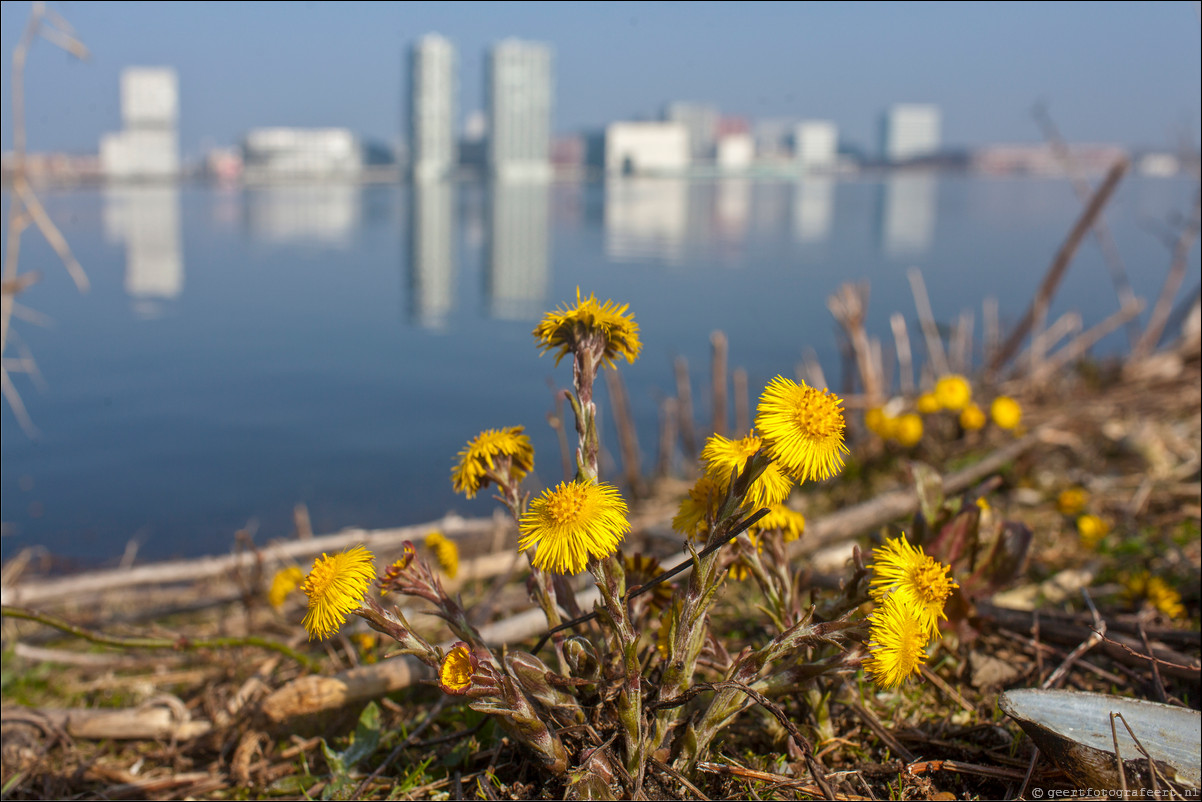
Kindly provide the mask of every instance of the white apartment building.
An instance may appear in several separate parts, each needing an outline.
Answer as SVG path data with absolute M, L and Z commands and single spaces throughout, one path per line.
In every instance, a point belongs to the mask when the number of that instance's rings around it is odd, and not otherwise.
M 457 111 L 457 55 L 450 40 L 436 34 L 430 34 L 423 37 L 411 47 L 409 55 L 408 113 L 408 138 L 411 174 L 415 180 L 426 180 L 446 177 L 454 171 L 456 160 L 455 124 Z
M 550 149 L 553 96 L 552 53 L 546 44 L 508 39 L 495 45 L 488 55 L 486 70 L 486 86 L 488 117 L 488 137 L 487 160 L 491 176 L 501 179 L 549 179 L 551 175 Z

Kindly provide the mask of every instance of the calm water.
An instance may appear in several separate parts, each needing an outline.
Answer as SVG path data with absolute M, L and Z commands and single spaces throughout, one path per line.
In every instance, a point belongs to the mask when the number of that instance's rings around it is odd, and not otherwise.
M 567 385 L 571 368 L 538 356 L 530 333 L 541 312 L 573 298 L 575 287 L 631 304 L 645 347 L 639 363 L 623 367 L 647 469 L 655 458 L 658 399 L 674 394 L 672 360 L 684 354 L 692 367 L 697 420 L 707 420 L 709 333 L 720 328 L 730 336 L 730 365 L 746 367 L 754 393 L 778 372 L 791 376 L 806 347 L 816 350 L 832 383 L 839 384 L 835 326 L 824 302 L 843 280 L 871 280 L 870 329 L 886 337 L 891 311 L 915 318 L 905 270 L 922 267 L 938 319 L 951 321 L 967 306 L 979 313 L 983 296 L 997 296 L 1004 322 L 1017 319 L 1081 206 L 1064 181 L 905 176 L 881 181 L 699 182 L 652 180 L 507 188 L 482 185 L 285 187 L 239 190 L 151 187 L 44 193 L 44 201 L 91 278 L 92 292 L 81 295 L 35 231 L 22 239 L 22 265 L 44 276 L 20 301 L 54 322 L 45 328 L 17 319 L 7 357 L 31 352 L 45 384 L 14 376 L 39 434 L 27 438 L 6 405 L 2 415 L 3 556 L 34 543 L 81 566 L 113 561 L 133 538 L 146 558 L 226 551 L 236 530 L 251 522 L 258 542 L 290 533 L 292 506 L 305 501 L 317 532 L 415 523 L 447 513 L 488 514 L 495 504 L 483 496 L 470 503 L 452 494 L 448 475 L 458 449 L 482 428 L 524 424 L 536 443 L 535 486 L 562 479 L 557 441 L 545 418 L 553 404 L 548 382 Z M 1170 258 L 1162 237 L 1164 221 L 1187 209 L 1193 187 L 1185 180 L 1127 179 L 1106 213 L 1138 294 L 1154 299 Z M 1116 309 L 1115 293 L 1094 242 L 1082 247 L 1052 313 L 1078 308 L 1089 326 Z M 1121 332 L 1101 343 L 1101 352 L 1124 348 Z

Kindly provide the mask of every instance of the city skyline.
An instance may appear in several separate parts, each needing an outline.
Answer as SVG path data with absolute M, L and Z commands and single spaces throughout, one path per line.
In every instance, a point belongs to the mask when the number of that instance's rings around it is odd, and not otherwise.
M 192 157 L 208 146 L 236 143 L 249 128 L 264 126 L 349 127 L 366 140 L 394 143 L 401 139 L 407 48 L 426 33 L 438 32 L 460 53 L 457 134 L 465 117 L 486 107 L 481 76 L 487 51 L 508 35 L 545 42 L 555 51 L 555 134 L 595 130 L 614 120 L 655 119 L 665 104 L 679 100 L 713 104 L 726 116 L 818 118 L 835 121 L 844 139 L 871 152 L 880 114 L 893 103 L 930 103 L 943 109 L 944 142 L 951 146 L 1041 139 L 1030 108 L 1045 101 L 1066 137 L 1075 141 L 1113 141 L 1135 146 L 1173 147 L 1183 135 L 1196 144 L 1199 130 L 1199 42 L 1196 3 L 1103 5 L 1087 14 L 1067 4 L 973 6 L 896 3 L 876 6 L 727 4 L 605 4 L 473 6 L 451 3 L 431 7 L 307 6 L 239 5 L 237 14 L 197 4 L 151 7 L 110 2 L 61 8 L 94 57 L 80 64 L 40 41 L 26 67 L 28 141 L 32 151 L 94 152 L 100 133 L 120 129 L 118 74 L 126 66 L 171 66 L 180 74 L 180 151 Z M 30 12 L 24 4 L 3 5 L 5 55 L 10 54 Z M 11 116 L 11 63 L 5 58 L 0 92 L 6 118 Z M 11 148 L 11 125 L 4 125 L 3 148 Z

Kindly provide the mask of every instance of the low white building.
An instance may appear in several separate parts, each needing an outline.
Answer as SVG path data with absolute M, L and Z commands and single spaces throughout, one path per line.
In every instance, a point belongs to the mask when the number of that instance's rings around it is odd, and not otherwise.
M 359 143 L 351 130 L 338 128 L 321 129 L 279 128 L 252 129 L 245 137 L 243 145 L 244 178 L 250 182 L 297 179 L 356 179 L 362 171 L 362 155 Z
M 804 172 L 821 172 L 834 170 L 837 164 L 838 131 L 835 123 L 823 120 L 808 120 L 800 123 L 796 126 L 794 134 L 794 156 L 798 168 Z
M 746 133 L 735 133 L 720 137 L 717 143 L 716 162 L 718 169 L 725 172 L 739 172 L 748 170 L 752 166 L 755 155 L 755 143 L 753 137 Z
M 611 174 L 679 173 L 687 169 L 690 162 L 689 137 L 687 128 L 683 124 L 667 122 L 619 122 L 607 126 L 605 136 L 605 171 Z
M 100 154 L 101 168 L 106 178 L 124 181 L 142 179 L 166 179 L 176 177 L 180 171 L 178 137 L 175 129 L 128 129 L 119 132 L 103 134 L 100 144 Z

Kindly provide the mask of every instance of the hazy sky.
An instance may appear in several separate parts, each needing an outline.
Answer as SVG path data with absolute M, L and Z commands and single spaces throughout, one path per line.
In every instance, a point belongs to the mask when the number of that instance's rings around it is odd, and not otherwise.
M 932 102 L 943 107 L 944 142 L 955 145 L 1040 139 L 1029 110 L 1037 100 L 1046 101 L 1067 139 L 1168 147 L 1183 135 L 1196 143 L 1202 123 L 1202 55 L 1198 3 L 1182 1 L 1158 3 L 570 3 L 54 3 L 93 53 L 90 61 L 80 63 L 43 40 L 33 49 L 26 68 L 29 149 L 95 152 L 101 133 L 119 129 L 118 74 L 129 65 L 172 65 L 178 70 L 181 94 L 181 141 L 185 154 L 195 154 L 204 143 L 234 144 L 250 126 L 348 126 L 365 138 L 390 143 L 400 138 L 406 45 L 426 32 L 440 32 L 459 48 L 461 116 L 482 106 L 484 51 L 492 42 L 510 35 L 550 43 L 555 51 L 555 129 L 563 133 L 598 127 L 612 120 L 650 117 L 672 98 L 713 102 L 725 113 L 753 118 L 823 118 L 835 120 L 846 142 L 873 146 L 876 119 L 893 102 Z M 4 2 L 2 7 L 3 71 L 3 148 L 11 147 L 11 54 L 31 11 L 28 2 Z

